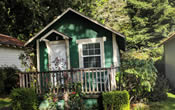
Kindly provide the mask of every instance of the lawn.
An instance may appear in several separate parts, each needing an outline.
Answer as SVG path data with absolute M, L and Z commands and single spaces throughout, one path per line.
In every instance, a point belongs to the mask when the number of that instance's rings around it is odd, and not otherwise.
M 158 102 L 152 102 L 147 105 L 143 104 L 141 104 L 141 103 L 136 105 L 136 107 L 132 110 L 175 110 L 175 94 L 169 93 L 167 93 L 168 97 L 166 100 Z
M 10 101 L 12 100 L 7 97 L 0 97 L 0 109 L 4 108 L 8 108 L 10 105 Z
M 168 98 L 164 101 L 156 102 L 152 102 L 147 105 L 141 103 L 137 104 L 135 108 L 131 110 L 175 110 L 175 94 L 169 93 L 168 94 Z M 0 98 L 0 110 L 3 108 L 8 108 L 10 105 L 10 101 L 12 100 L 7 97 L 3 97 L 5 98 Z

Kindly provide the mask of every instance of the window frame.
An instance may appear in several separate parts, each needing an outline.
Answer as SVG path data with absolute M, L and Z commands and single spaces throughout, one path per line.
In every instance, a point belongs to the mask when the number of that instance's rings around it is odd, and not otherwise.
M 106 37 L 103 37 L 99 38 L 94 38 L 84 39 L 76 40 L 76 42 L 78 45 L 79 60 L 79 66 L 80 68 L 84 68 L 83 55 L 83 44 L 89 44 L 96 43 L 100 43 L 100 54 L 101 58 L 100 56 L 101 63 L 101 67 L 99 68 L 104 68 L 105 66 L 105 62 L 104 47 L 104 42 L 106 41 Z M 92 68 L 97 68 L 95 67 L 89 67 Z M 93 56 L 95 56 L 94 54 Z

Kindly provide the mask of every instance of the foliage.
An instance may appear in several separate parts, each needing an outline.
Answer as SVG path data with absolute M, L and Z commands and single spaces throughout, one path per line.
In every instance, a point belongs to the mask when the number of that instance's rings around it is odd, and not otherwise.
M 54 94 L 50 92 L 48 93 L 44 96 L 45 101 L 46 100 L 47 100 L 49 105 L 48 106 L 47 110 L 57 110 L 58 109 L 57 102 L 58 100 L 59 102 L 58 96 L 57 98 L 56 94 Z
M 84 108 L 83 103 L 83 98 L 84 94 L 82 92 L 81 87 L 81 83 L 74 83 L 73 86 L 73 91 L 69 96 L 68 105 L 69 103 L 70 110 L 80 110 Z
M 127 90 L 130 94 L 131 96 L 131 100 L 134 101 L 144 99 L 147 95 L 148 94 L 152 91 L 155 85 L 155 83 L 157 76 L 156 74 L 157 70 L 154 65 L 153 61 L 150 57 L 146 52 L 137 52 L 133 51 L 133 52 L 124 53 L 122 57 L 121 70 L 122 77 L 121 79 L 121 83 L 122 89 L 123 89 Z
M 174 110 L 175 95 L 171 93 L 167 93 L 168 98 L 166 100 L 155 102 L 150 102 L 147 104 L 141 103 L 135 104 L 135 107 L 134 105 L 133 110 Z
M 109 92 L 105 92 L 102 94 L 103 100 L 104 109 L 107 110 L 128 110 L 130 109 L 129 94 L 127 91 L 113 91 Z
M 88 6 L 85 4 L 88 3 L 92 0 L 61 0 L 63 1 L 57 0 L 1 0 L 0 3 L 0 20 L 1 18 L 0 25 L 0 33 L 10 35 L 19 39 L 25 41 L 32 37 L 33 36 L 40 30 L 59 15 L 60 14 L 68 8 L 71 7 L 79 10 L 80 6 L 84 8 L 84 10 L 86 6 L 88 10 Z
M 148 98 L 149 98 L 150 101 L 158 101 L 165 100 L 167 97 L 167 93 L 169 89 L 168 82 L 166 78 L 164 78 L 166 77 L 162 75 L 158 75 L 158 77 L 156 81 L 156 85 L 154 87 L 153 91 L 151 91 L 151 92 Z
M 95 0 L 97 1 L 90 3 L 92 4 L 90 8 L 90 11 L 84 13 L 87 15 L 93 18 L 103 24 L 114 29 L 119 32 L 123 33 L 128 27 L 130 21 L 129 20 L 129 16 L 128 18 L 127 11 L 123 8 L 126 6 L 126 2 L 122 1 L 124 0 L 117 1 L 119 0 L 112 0 L 114 1 L 108 0 Z
M 12 100 L 11 102 L 13 110 L 37 110 L 38 106 L 38 103 L 37 94 L 36 94 L 34 89 L 32 88 L 15 88 L 17 89 L 13 89 L 10 95 L 10 97 Z
M 19 57 L 19 59 L 21 62 L 22 66 L 26 67 L 25 68 L 26 73 L 27 72 L 36 71 L 36 57 L 33 51 L 34 50 L 30 48 L 26 48 L 24 51 L 24 53 L 21 53 Z
M 170 6 L 171 2 L 167 0 L 128 0 L 126 9 L 128 10 L 128 14 L 130 18 L 131 22 L 131 27 L 129 28 L 127 36 L 128 48 L 132 48 L 141 49 L 143 46 L 144 48 L 151 47 L 155 47 L 156 43 L 158 43 L 171 32 L 174 31 L 175 17 L 175 7 Z
M 0 70 L 0 93 L 3 94 L 9 94 L 11 92 L 12 88 L 14 88 L 18 86 L 17 84 L 18 80 L 18 77 L 17 72 L 19 72 L 19 70 L 17 68 L 13 67 L 1 67 Z

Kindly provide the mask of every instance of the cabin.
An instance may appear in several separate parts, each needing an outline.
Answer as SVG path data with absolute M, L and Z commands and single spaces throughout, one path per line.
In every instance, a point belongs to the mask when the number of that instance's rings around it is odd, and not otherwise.
M 116 89 L 117 85 L 115 77 L 120 67 L 120 51 L 125 49 L 125 36 L 119 33 L 112 29 L 107 27 L 88 17 L 70 8 L 69 8 L 59 16 L 46 26 L 33 37 L 26 42 L 25 46 L 34 48 L 37 58 L 37 72 L 32 72 L 24 73 L 20 74 L 20 86 L 26 88 L 31 86 L 29 82 L 33 79 L 37 79 L 35 84 L 37 93 L 40 94 L 45 93 L 50 86 L 52 89 L 53 93 L 58 93 L 70 92 L 70 89 L 66 89 L 64 85 L 65 85 L 68 80 L 72 83 L 79 82 L 82 86 L 82 92 L 89 94 L 98 94 L 105 91 L 111 91 Z
M 22 65 L 20 59 L 19 61 L 19 57 L 23 52 L 24 54 L 24 42 L 21 41 L 13 37 L 7 35 L 1 34 L 0 35 L 0 67 L 14 67 L 20 70 L 21 71 L 25 71 L 25 67 Z
M 167 39 L 162 43 L 164 46 L 164 53 L 165 73 L 167 79 L 169 80 L 170 86 L 174 88 L 175 90 L 175 57 L 174 59 L 175 55 L 175 50 L 174 52 L 175 46 L 175 33 L 174 33 L 170 35 L 171 36 L 167 38 L 169 39 Z

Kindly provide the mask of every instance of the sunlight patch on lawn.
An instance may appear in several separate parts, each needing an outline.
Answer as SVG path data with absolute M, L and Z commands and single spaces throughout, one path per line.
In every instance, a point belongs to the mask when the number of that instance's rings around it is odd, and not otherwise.
M 167 93 L 168 97 L 165 101 L 155 102 L 151 102 L 147 105 L 142 103 L 143 104 L 136 104 L 136 106 L 131 110 L 175 110 L 175 94 L 169 93 Z
M 0 108 L 9 107 L 10 105 L 10 103 L 11 99 L 6 97 L 7 98 L 0 98 Z

